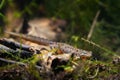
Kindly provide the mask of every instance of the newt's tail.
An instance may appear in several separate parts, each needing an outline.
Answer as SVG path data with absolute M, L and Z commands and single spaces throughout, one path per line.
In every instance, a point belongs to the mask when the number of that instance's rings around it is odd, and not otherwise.
M 49 45 L 52 41 L 39 37 L 34 36 L 30 35 L 23 34 L 19 33 L 9 32 L 4 32 L 11 35 L 12 35 L 12 36 L 20 38 L 26 40 L 39 44 L 45 45 Z

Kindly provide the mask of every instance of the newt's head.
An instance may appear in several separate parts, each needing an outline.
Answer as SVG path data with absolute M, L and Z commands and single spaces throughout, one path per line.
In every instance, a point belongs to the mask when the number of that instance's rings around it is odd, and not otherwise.
M 80 50 L 79 50 L 74 54 L 73 55 L 74 57 L 78 59 L 79 58 L 83 60 L 83 59 L 87 59 L 91 57 L 92 55 L 92 51 Z

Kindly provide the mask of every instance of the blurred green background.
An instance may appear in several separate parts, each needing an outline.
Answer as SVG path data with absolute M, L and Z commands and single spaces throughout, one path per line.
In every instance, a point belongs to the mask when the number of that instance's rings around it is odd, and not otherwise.
M 0 0 L 0 29 L 1 37 L 4 29 L 5 29 L 4 26 L 9 23 L 7 20 L 7 13 L 9 10 L 13 11 L 13 14 L 14 18 L 24 18 L 28 20 L 33 18 L 36 17 L 59 18 L 67 21 L 68 24 L 66 29 L 65 32 L 70 35 L 69 36 L 66 41 L 67 42 L 77 47 L 84 48 L 82 49 L 92 50 L 94 54 L 93 54 L 95 58 L 103 60 L 107 60 L 109 56 L 111 56 L 116 53 L 111 53 L 111 51 L 116 52 L 119 56 L 120 50 L 120 7 L 120 0 L 114 0 L 116 1 L 110 0 Z M 87 38 L 87 36 L 90 30 L 93 20 L 95 16 L 98 11 L 100 11 L 100 15 L 99 16 L 92 35 L 90 39 L 90 41 L 92 41 L 96 43 L 97 44 L 101 45 L 103 49 L 97 47 L 93 45 L 91 45 L 81 40 L 81 38 Z

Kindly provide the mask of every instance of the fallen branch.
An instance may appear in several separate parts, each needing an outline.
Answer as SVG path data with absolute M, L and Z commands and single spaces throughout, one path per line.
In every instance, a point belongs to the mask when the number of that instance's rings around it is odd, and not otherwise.
M 10 48 L 0 44 L 0 57 L 5 57 L 9 55 L 11 57 L 15 58 L 15 59 L 19 57 L 20 58 L 30 58 L 33 54 L 33 52 L 31 52 L 23 50 L 18 49 L 16 50 Z
M 30 49 L 31 47 L 27 45 L 25 45 L 21 43 L 19 43 L 15 41 L 11 41 L 10 39 L 3 38 L 1 39 L 0 40 L 0 44 L 1 44 L 15 50 L 18 48 L 23 50 L 30 51 Z

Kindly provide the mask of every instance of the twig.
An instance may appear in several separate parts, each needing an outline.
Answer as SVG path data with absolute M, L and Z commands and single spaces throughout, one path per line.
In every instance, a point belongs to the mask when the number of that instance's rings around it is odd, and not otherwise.
M 94 19 L 92 23 L 91 28 L 87 37 L 87 40 L 90 40 L 91 37 L 96 24 L 98 17 L 100 13 L 100 10 L 98 10 Z
M 22 62 L 15 61 L 2 58 L 0 58 L 0 62 L 1 61 L 13 64 L 17 64 L 21 66 L 28 66 L 28 65 Z M 40 70 L 42 67 L 35 65 L 35 69 L 36 68 Z
M 15 61 L 2 58 L 0 58 L 0 62 L 1 61 L 13 64 L 17 64 L 23 66 L 27 66 L 27 64 L 20 62 Z
M 92 45 L 97 47 L 109 53 L 116 54 L 116 53 L 111 51 L 111 50 L 106 49 L 105 47 L 101 46 L 100 45 L 88 40 L 84 38 L 82 38 L 80 39 L 90 44 L 92 44 Z

